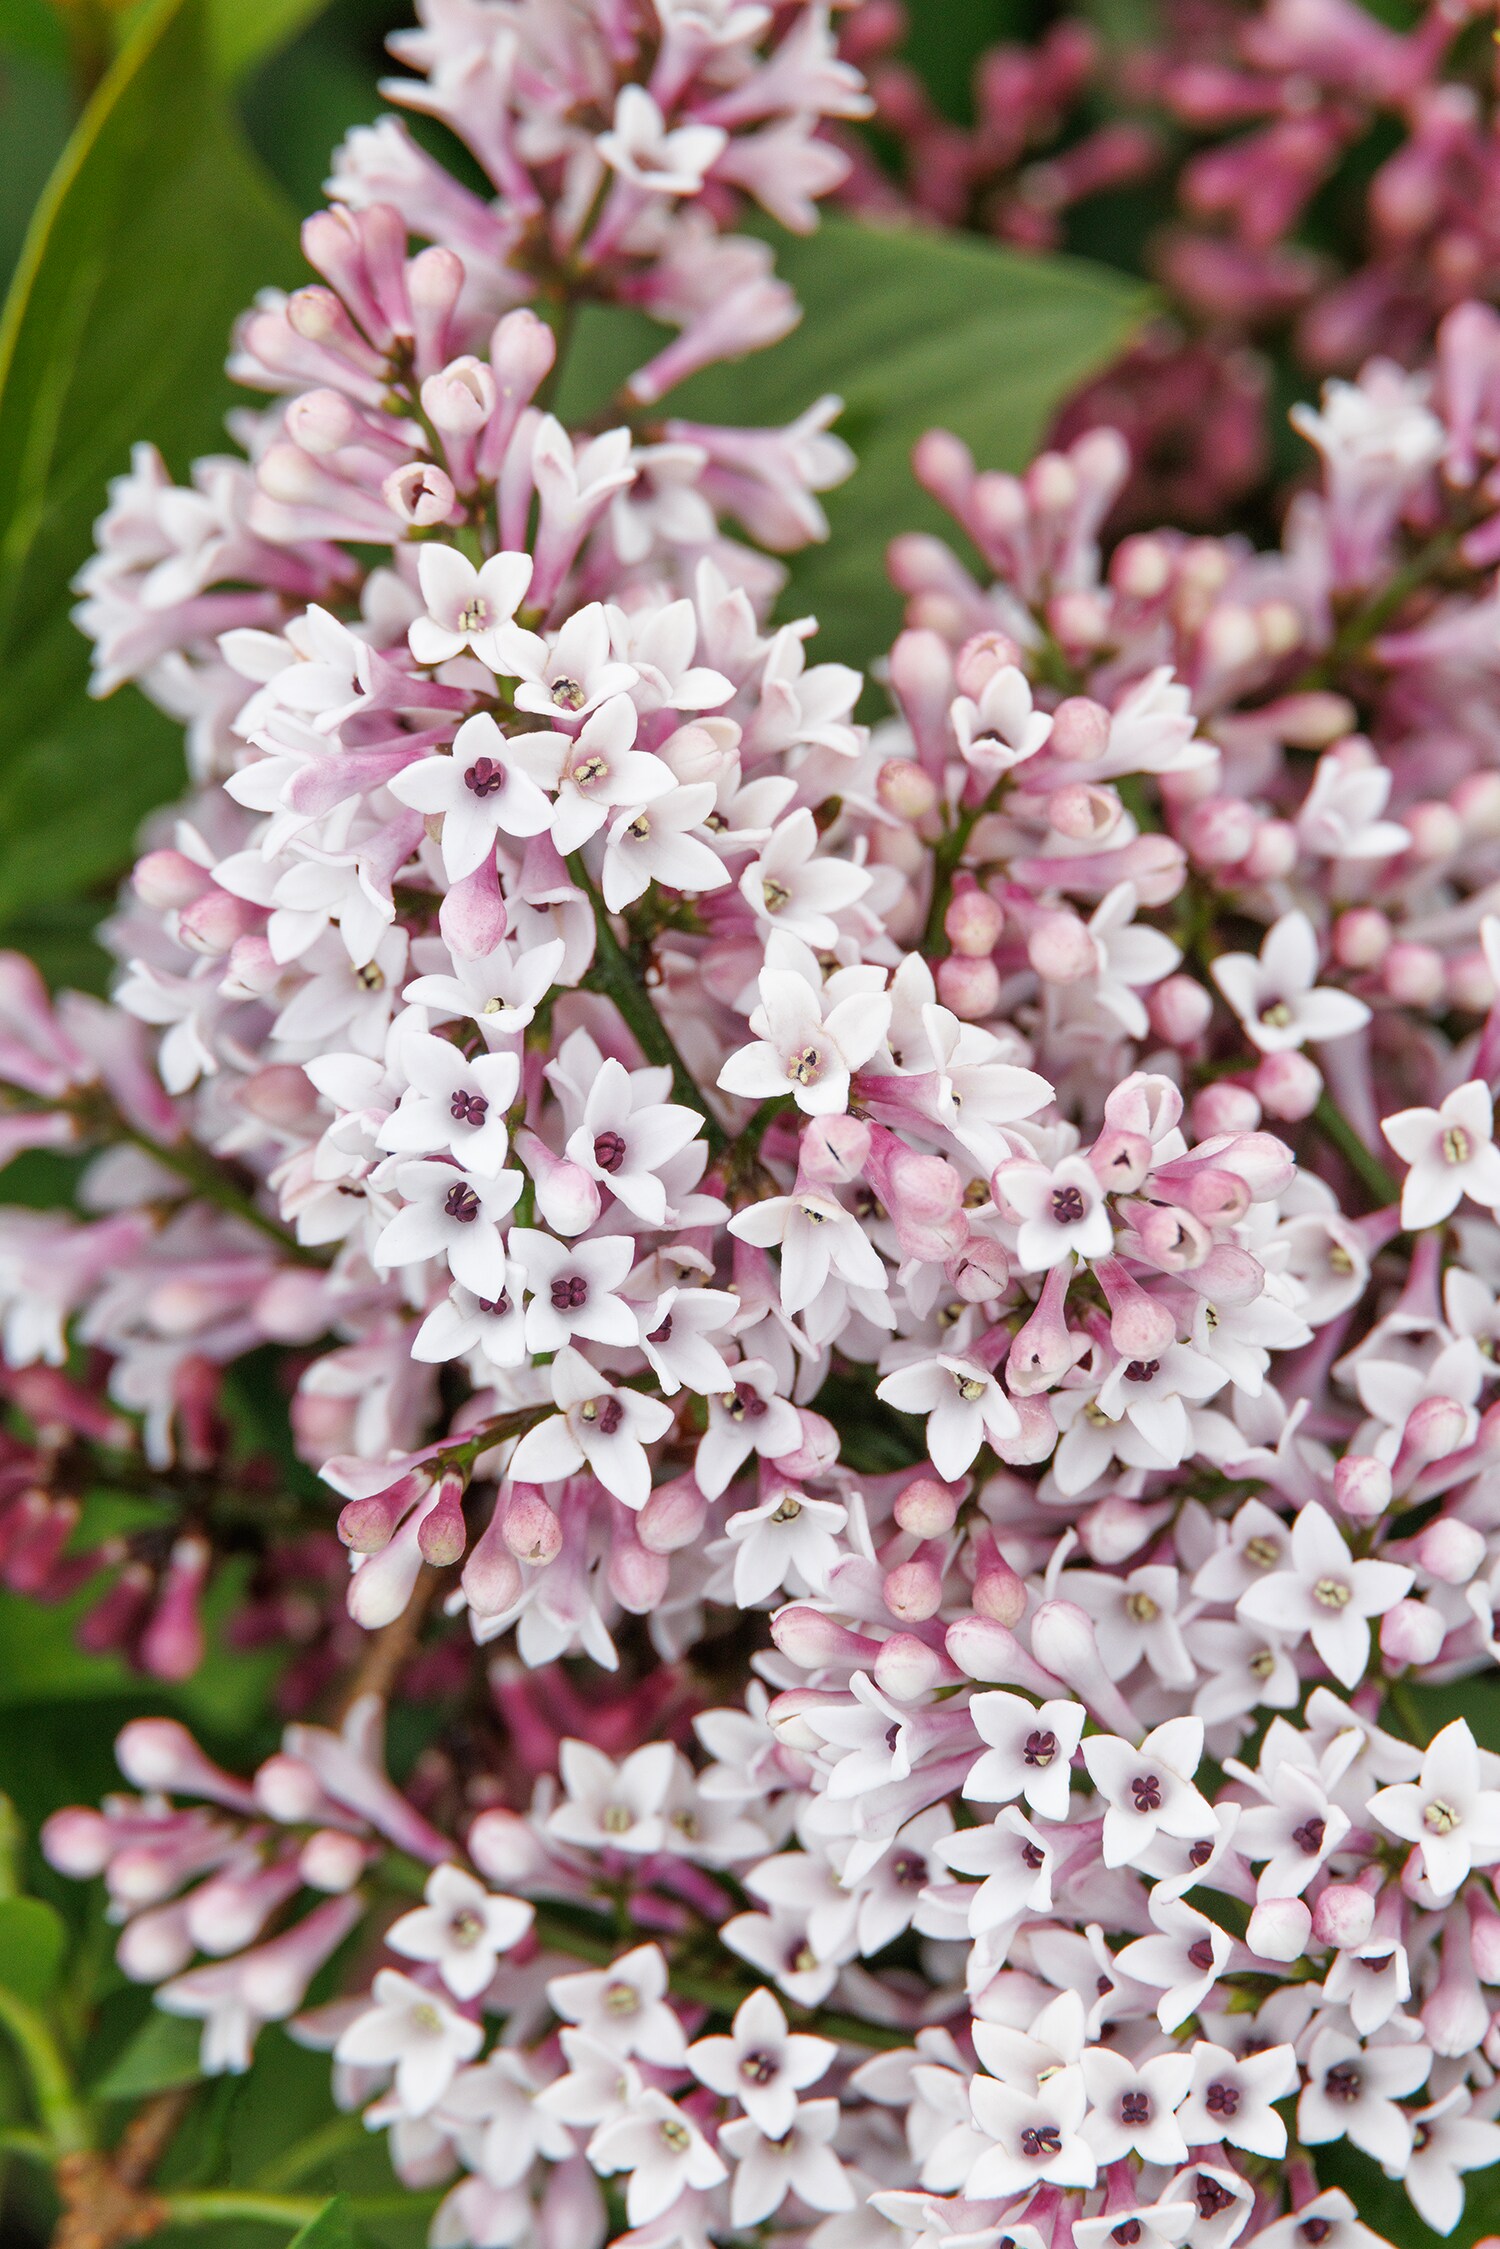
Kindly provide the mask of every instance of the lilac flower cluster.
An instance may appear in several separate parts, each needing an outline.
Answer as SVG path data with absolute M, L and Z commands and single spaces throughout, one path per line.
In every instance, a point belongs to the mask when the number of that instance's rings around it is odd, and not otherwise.
M 188 724 L 195 787 L 156 828 L 106 936 L 121 965 L 112 1005 L 58 1001 L 14 958 L 0 976 L 6 1146 L 87 1150 L 78 1215 L 12 1210 L 0 1222 L 5 1379 L 33 1434 L 14 1441 L 0 1543 L 55 1592 L 86 1460 L 178 1507 L 177 1530 L 99 1551 L 94 1635 L 169 1677 L 193 1667 L 201 1587 L 254 1519 L 285 1586 L 275 1495 L 224 1473 L 230 1377 L 252 1351 L 281 1352 L 296 1450 L 341 1503 L 348 1615 L 314 1618 L 346 1705 L 338 1728 L 299 1720 L 250 1782 L 221 1771 L 169 1720 L 126 1727 L 123 1795 L 48 1823 L 52 1864 L 106 1882 L 123 1971 L 202 2026 L 204 2071 L 242 2070 L 268 2021 L 321 2049 L 410 2188 L 444 2187 L 433 2249 L 688 2249 L 753 2233 L 817 2249 L 1368 2248 L 1375 2237 L 1314 2161 L 1346 2139 L 1451 2232 L 1468 2170 L 1500 2160 L 1500 1762 L 1423 1697 L 1496 1661 L 1500 1149 L 1500 658 L 1500 318 L 1476 303 L 1449 314 L 1430 378 L 1377 361 L 1295 417 L 1323 460 L 1276 550 L 1168 531 L 1100 544 L 1129 456 L 1105 427 L 1004 476 L 933 432 L 915 462 L 985 566 L 924 535 L 892 551 L 909 618 L 883 669 L 889 715 L 864 724 L 858 673 L 817 659 L 812 621 L 770 623 L 782 552 L 825 532 L 818 496 L 851 467 L 828 399 L 776 432 L 652 418 L 682 373 L 780 334 L 795 311 L 760 242 L 722 232 L 743 192 L 799 223 L 842 172 L 818 125 L 865 105 L 821 5 L 521 0 L 502 11 L 430 10 L 394 92 L 457 131 L 494 184 L 489 201 L 445 175 L 394 120 L 346 143 L 305 246 L 323 281 L 247 314 L 234 364 L 274 400 L 180 491 L 148 453 L 116 487 L 80 590 L 103 689 L 131 677 Z M 569 430 L 548 405 L 576 307 L 642 304 L 680 330 L 593 423 Z M 491 1759 L 437 1741 L 403 1790 L 384 1771 L 381 1692 L 427 1663 L 476 1685 L 499 1721 Z

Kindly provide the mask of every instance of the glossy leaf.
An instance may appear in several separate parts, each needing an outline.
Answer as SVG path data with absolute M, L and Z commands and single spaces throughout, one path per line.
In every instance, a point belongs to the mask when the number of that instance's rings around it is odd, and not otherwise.
M 0 324 L 0 917 L 39 898 L 69 895 L 121 866 L 138 818 L 180 784 L 181 731 L 129 689 L 101 704 L 85 700 L 86 647 L 69 620 L 69 582 L 87 554 L 108 478 L 126 467 L 134 440 L 156 439 L 180 474 L 195 453 L 222 444 L 222 414 L 232 394 L 221 372 L 232 318 L 261 284 L 294 276 L 298 258 L 294 221 L 214 92 L 200 0 L 156 0 L 90 104 L 36 209 Z
M 826 499 L 830 541 L 793 558 L 782 616 L 813 612 L 820 621 L 817 655 L 865 665 L 886 647 L 900 623 L 900 602 L 885 577 L 885 549 L 898 531 L 943 528 L 948 520 L 914 483 L 910 449 L 925 429 L 941 425 L 963 437 L 985 467 L 1023 467 L 1063 397 L 1118 352 L 1148 307 L 1145 290 L 1119 272 L 1075 260 L 1030 258 L 977 240 L 827 218 L 810 238 L 777 237 L 777 264 L 804 306 L 802 323 L 781 345 L 691 379 L 666 402 L 665 412 L 704 420 L 772 425 L 790 421 L 826 392 L 838 393 L 846 408 L 838 429 L 859 457 L 858 472 Z M 581 324 L 560 412 L 599 403 L 651 347 L 649 327 L 605 314 Z
M 102 2100 L 132 2100 L 195 2083 L 202 2075 L 199 2060 L 202 2026 L 198 2021 L 168 2014 L 154 2008 L 137 2034 L 111 2064 L 92 2091 Z
M 67 1934 L 62 1918 L 51 1905 L 36 1897 L 16 1896 L 0 1899 L 0 1985 L 35 2006 L 45 2000 L 55 1983 L 66 1950 Z

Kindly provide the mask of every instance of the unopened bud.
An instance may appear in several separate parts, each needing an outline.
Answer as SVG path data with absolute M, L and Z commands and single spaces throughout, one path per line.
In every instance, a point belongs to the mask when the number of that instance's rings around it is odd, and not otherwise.
M 876 785 L 877 800 L 885 810 L 902 820 L 915 823 L 928 817 L 936 808 L 938 801 L 938 785 L 913 759 L 900 758 L 889 760 L 880 770 Z
M 1312 1913 L 1302 1898 L 1271 1898 L 1259 1901 L 1251 1913 L 1245 1939 L 1248 1950 L 1258 1958 L 1286 1963 L 1299 1959 L 1305 1951 L 1312 1931 Z
M 1432 1007 L 1442 996 L 1445 983 L 1444 957 L 1434 947 L 1412 941 L 1398 940 L 1387 949 L 1380 964 L 1380 978 L 1386 992 L 1402 1005 L 1424 1009 Z
M 1109 710 L 1089 697 L 1066 697 L 1057 707 L 1048 744 L 1049 754 L 1055 759 L 1071 763 L 1093 763 L 1103 756 L 1108 744 L 1111 720 Z
M 1311 1115 L 1323 1091 L 1322 1074 L 1308 1056 L 1295 1049 L 1264 1056 L 1250 1081 L 1264 1113 L 1283 1121 L 1298 1122 Z
M 994 1014 L 999 1006 L 1002 986 L 998 969 L 991 957 L 975 958 L 952 953 L 937 964 L 936 983 L 940 1003 L 964 1021 L 978 1021 Z
M 896 1522 L 908 1534 L 925 1540 L 945 1535 L 953 1527 L 958 1511 L 958 1495 L 933 1477 L 918 1477 L 897 1496 L 893 1510 Z
M 1456 1517 L 1449 1516 L 1436 1519 L 1424 1529 L 1415 1543 L 1415 1555 L 1422 1569 L 1441 1582 L 1454 1587 L 1470 1581 L 1486 1559 L 1485 1537 L 1475 1526 Z
M 1319 1943 L 1341 1950 L 1362 1945 L 1370 1935 L 1374 1921 L 1375 1901 L 1366 1889 L 1347 1883 L 1331 1883 L 1320 1894 L 1313 1909 L 1312 1932 Z
M 1210 994 L 1194 976 L 1165 976 L 1147 1000 L 1147 1013 L 1151 1019 L 1151 1029 L 1170 1046 L 1189 1046 L 1208 1029 L 1214 1008 Z
M 512 1552 L 519 1560 L 538 1566 L 550 1565 L 562 1548 L 562 1531 L 557 1518 L 537 1486 L 518 1483 L 511 1487 L 502 1502 L 503 1535 Z
M 1440 1613 L 1422 1601 L 1408 1598 L 1399 1602 L 1381 1617 L 1379 1636 L 1381 1653 L 1398 1668 L 1435 1662 L 1447 1635 L 1447 1625 Z
M 1004 924 L 1004 910 L 988 893 L 976 886 L 961 892 L 950 901 L 944 919 L 945 934 L 955 954 L 977 958 L 991 954 L 1001 935 Z
M 355 1836 L 330 1828 L 322 1828 L 308 1837 L 299 1856 L 298 1867 L 302 1879 L 309 1887 L 331 1894 L 343 1894 L 351 1890 L 361 1877 L 370 1855 L 368 1848 Z
M 939 1561 L 930 1554 L 921 1553 L 896 1566 L 885 1574 L 882 1589 L 885 1604 L 892 1617 L 903 1623 L 921 1623 L 936 1614 L 943 1600 L 943 1573 Z

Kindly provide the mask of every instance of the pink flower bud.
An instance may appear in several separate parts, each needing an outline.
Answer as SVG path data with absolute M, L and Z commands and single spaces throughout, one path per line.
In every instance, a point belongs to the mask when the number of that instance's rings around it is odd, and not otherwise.
M 1491 2010 L 1480 1986 L 1471 1949 L 1471 1925 L 1466 1914 L 1454 1911 L 1444 1918 L 1441 1948 L 1441 1966 L 1437 1983 L 1420 2011 L 1425 2038 L 1438 2056 L 1455 2059 L 1473 2054 L 1490 2027 Z
M 1367 1524 L 1376 1522 L 1390 1504 L 1393 1489 L 1390 1468 L 1373 1456 L 1349 1454 L 1337 1461 L 1334 1470 L 1334 1495 L 1341 1512 L 1353 1522 Z
M 990 894 L 976 886 L 962 891 L 951 900 L 944 918 L 944 931 L 955 954 L 977 958 L 989 955 L 999 940 L 1004 926 L 1004 910 Z
M 960 439 L 941 429 L 928 429 L 918 440 L 912 451 L 912 468 L 918 482 L 950 511 L 961 516 L 966 506 L 975 473 L 973 457 Z
M 1098 1648 L 1095 1625 L 1091 1617 L 1074 1602 L 1056 1599 L 1042 1603 L 1031 1620 L 1031 1645 L 1037 1660 L 1056 1678 L 1069 1685 L 1101 1724 L 1131 1742 L 1138 1741 L 1143 1729 L 1139 1719 L 1109 1677 Z
M 407 1512 L 429 1490 L 429 1479 L 416 1470 L 403 1476 L 385 1490 L 347 1503 L 340 1513 L 337 1524 L 338 1535 L 345 1545 L 359 1553 L 377 1553 L 387 1544 Z
M 913 1634 L 898 1631 L 883 1643 L 875 1660 L 873 1674 L 877 1686 L 894 1700 L 909 1702 L 940 1687 L 956 1684 L 959 1676 L 954 1666 L 941 1652 Z
M 1151 1143 L 1143 1134 L 1107 1127 L 1086 1153 L 1090 1167 L 1107 1193 L 1130 1193 L 1136 1190 L 1149 1174 L 1155 1156 Z
M 1433 864 L 1453 856 L 1461 847 L 1464 836 L 1463 826 L 1455 810 L 1447 802 L 1428 800 L 1403 807 L 1401 821 L 1409 836 L 1409 856 L 1425 864 Z
M 1108 744 L 1111 722 L 1110 713 L 1103 705 L 1085 696 L 1072 696 L 1064 699 L 1057 707 L 1048 746 L 1050 757 L 1068 763 L 1092 763 L 1102 757 Z
M 669 1556 L 650 1551 L 635 1533 L 634 1518 L 622 1522 L 620 1512 L 614 1514 L 612 1541 L 607 1568 L 609 1589 L 626 1613 L 646 1616 L 659 1606 L 666 1596 L 670 1575 Z
M 880 1643 L 856 1632 L 806 1604 L 794 1602 L 777 1611 L 771 1619 L 771 1636 L 776 1647 L 801 1669 L 814 1670 L 827 1665 L 847 1664 L 857 1668 L 867 1668 L 873 1661 Z
M 707 1510 L 707 1504 L 691 1475 L 684 1475 L 655 1487 L 635 1520 L 640 1542 L 652 1553 L 669 1554 L 695 1543 L 701 1532 Z
M 883 1580 L 882 1591 L 885 1604 L 892 1617 L 903 1623 L 923 1622 L 937 1613 L 943 1597 L 943 1573 L 939 1560 L 930 1553 L 922 1552 L 888 1571 Z
M 1039 1396 L 1013 1396 L 1012 1401 L 1020 1426 L 1015 1436 L 995 1442 L 997 1457 L 1009 1466 L 1034 1466 L 1049 1458 L 1056 1447 L 1058 1431 L 1051 1410 L 1044 1398 Z
M 1155 601 L 1167 588 L 1173 576 L 1171 551 L 1163 540 L 1153 535 L 1136 534 L 1121 541 L 1110 560 L 1109 582 L 1129 600 L 1140 602 Z
M 449 886 L 439 907 L 439 930 L 452 952 L 464 959 L 481 959 L 490 955 L 506 933 L 508 915 L 499 888 L 493 855 L 488 855 L 474 871 Z
M 1399 1602 L 1381 1617 L 1379 1637 L 1382 1654 L 1396 1667 L 1428 1664 L 1436 1660 L 1447 1634 L 1447 1625 L 1442 1616 L 1423 1601 L 1409 1598 Z
M 1108 639 L 1110 626 L 1109 611 L 1103 598 L 1098 593 L 1079 588 L 1054 595 L 1044 606 L 1047 621 L 1056 639 L 1066 651 L 1086 652 L 1103 646 Z
M 295 1132 L 306 1132 L 319 1111 L 319 1096 L 299 1064 L 269 1064 L 240 1084 L 237 1097 L 240 1107 L 274 1127 Z
M 578 1164 L 553 1152 L 536 1134 L 524 1127 L 515 1134 L 513 1148 L 535 1183 L 538 1213 L 555 1232 L 570 1238 L 585 1231 L 599 1215 L 603 1203 L 599 1184 Z
M 1208 868 L 1237 866 L 1253 846 L 1259 822 L 1253 806 L 1242 799 L 1221 796 L 1205 800 L 1192 809 L 1184 824 L 1182 839 L 1195 863 Z
M 1066 1321 L 1065 1300 L 1071 1274 L 1071 1261 L 1065 1260 L 1049 1269 L 1040 1295 L 1031 1314 L 1013 1340 L 1007 1360 L 1006 1385 L 1013 1399 L 1034 1398 L 1054 1388 L 1088 1348 L 1088 1338 L 1070 1331 Z
M 801 1431 L 801 1439 L 798 1446 L 774 1463 L 778 1475 L 794 1480 L 816 1478 L 826 1474 L 838 1460 L 840 1448 L 837 1432 L 825 1417 L 806 1407 L 797 1407 Z
M 303 1845 L 298 1862 L 301 1879 L 307 1886 L 329 1894 L 345 1894 L 358 1882 L 370 1858 L 370 1850 L 358 1838 L 335 1829 L 323 1828 L 314 1832 Z
M 890 759 L 881 767 L 876 784 L 876 798 L 883 808 L 901 820 L 915 824 L 927 818 L 935 811 L 938 801 L 937 783 L 915 761 L 904 758 Z
M 1159 1357 L 1176 1339 L 1176 1319 L 1169 1307 L 1134 1280 L 1118 1257 L 1099 1260 L 1094 1269 L 1111 1311 L 1110 1343 L 1126 1359 L 1149 1359 Z
M 1444 958 L 1434 947 L 1399 939 L 1387 949 L 1380 964 L 1380 977 L 1386 992 L 1402 1005 L 1423 1009 L 1432 1007 L 1442 996 L 1445 979 Z
M 1106 1567 L 1114 1566 L 1139 1550 L 1170 1515 L 1170 1507 L 1147 1505 L 1122 1493 L 1111 1493 L 1096 1503 L 1081 1520 L 1079 1527 L 1086 1551 L 1093 1560 Z
M 936 978 L 939 1001 L 962 1020 L 977 1021 L 994 1014 L 999 1006 L 1002 987 L 998 969 L 992 959 L 952 954 L 937 963 Z
M 1477 839 L 1492 840 L 1500 836 L 1500 773 L 1486 771 L 1467 774 L 1453 788 L 1450 800 L 1468 835 Z
M 1188 1212 L 1164 1205 L 1131 1205 L 1129 1213 L 1137 1244 L 1132 1253 L 1162 1272 L 1176 1272 L 1193 1269 L 1205 1262 L 1213 1243 L 1206 1227 Z
M 1500 1914 L 1487 1896 L 1475 1885 L 1465 1890 L 1464 1898 L 1470 1917 L 1472 1955 L 1476 1970 L 1483 1982 L 1491 1985 L 1500 1984 Z
M 267 918 L 265 909 L 215 886 L 201 893 L 199 897 L 178 914 L 178 937 L 190 950 L 213 957 L 227 955 L 239 940 L 264 928 Z
M 959 1494 L 929 1475 L 913 1480 L 896 1498 L 893 1511 L 897 1524 L 908 1534 L 925 1540 L 944 1536 L 952 1527 L 957 1518 Z
M 436 1568 L 448 1567 L 462 1556 L 467 1542 L 467 1530 L 463 1509 L 463 1483 L 457 1476 L 444 1476 L 432 1504 L 423 1514 L 417 1533 L 417 1543 L 424 1559 Z
M 991 1550 L 975 1579 L 973 1591 L 973 1607 L 975 1614 L 1013 1631 L 1024 1619 L 1028 1598 L 1025 1583 L 997 1551 Z
M 1044 1699 L 1056 1694 L 1060 1679 L 1045 1670 L 1016 1637 L 1014 1631 L 997 1620 L 978 1614 L 960 1618 L 949 1627 L 944 1640 L 948 1655 L 964 1676 L 990 1684 L 1017 1686 Z
M 1486 1553 L 1485 1537 L 1475 1526 L 1456 1517 L 1437 1518 L 1423 1530 L 1415 1543 L 1415 1556 L 1422 1569 L 1445 1584 L 1458 1587 L 1468 1582 L 1483 1565 Z
M 403 523 L 415 529 L 427 529 L 449 522 L 457 510 L 457 495 L 451 478 L 441 469 L 429 462 L 415 461 L 390 472 L 381 486 L 382 497 L 393 514 Z
M 497 396 L 495 380 L 490 368 L 473 356 L 466 353 L 423 381 L 419 392 L 423 411 L 436 429 L 446 437 L 472 437 L 481 429 L 494 409 Z
M 1300 847 L 1296 829 L 1284 820 L 1264 820 L 1259 825 L 1243 864 L 1246 878 L 1257 885 L 1286 880 L 1297 864 Z
M 987 629 L 970 637 L 959 650 L 955 663 L 955 684 L 964 696 L 977 701 L 989 681 L 1002 669 L 1024 666 L 1024 652 L 1008 634 L 994 629 Z
M 49 1866 L 74 1879 L 93 1880 L 105 1870 L 113 1852 L 114 1838 L 110 1822 L 91 1807 L 68 1807 L 49 1816 L 42 1825 L 38 1841 Z
M 163 913 L 187 907 L 213 886 L 213 877 L 207 869 L 174 849 L 160 849 L 145 854 L 135 865 L 131 878 L 137 897 L 152 911 Z
M 989 1237 L 971 1233 L 961 1251 L 947 1260 L 944 1273 L 956 1295 L 965 1303 L 984 1303 L 997 1297 L 1005 1290 L 1009 1277 L 1009 1259 L 1002 1245 Z
M 1362 1945 L 1370 1935 L 1374 1921 L 1374 1899 L 1366 1889 L 1348 1883 L 1330 1883 L 1320 1894 L 1313 1909 L 1312 1932 L 1319 1943 L 1341 1950 Z
M 562 1546 L 562 1532 L 558 1520 L 539 1487 L 528 1484 L 515 1484 L 503 1495 L 500 1510 L 505 1542 L 517 1558 L 534 1566 L 545 1566 L 554 1561 Z
M 1103 847 L 1120 824 L 1123 816 L 1123 804 L 1113 789 L 1081 782 L 1072 782 L 1054 791 L 1048 800 L 1046 810 L 1049 826 L 1073 843 L 1096 849 Z
M 174 1681 L 189 1678 L 202 1662 L 206 1643 L 198 1606 L 213 1556 L 207 1540 L 185 1535 L 173 1545 L 157 1606 L 142 1636 L 138 1652 L 140 1665 L 154 1677 Z
M 1350 908 L 1339 916 L 1332 929 L 1332 951 L 1335 962 L 1343 968 L 1359 971 L 1376 967 L 1389 949 L 1392 939 L 1392 927 L 1386 915 L 1374 908 Z
M 325 1816 L 323 1792 L 312 1769 L 299 1758 L 277 1752 L 262 1763 L 255 1774 L 254 1789 L 257 1800 L 269 1817 L 285 1825 L 301 1824 Z
M 470 1611 L 481 1620 L 505 1614 L 520 1598 L 524 1583 L 520 1566 L 507 1543 L 498 1508 L 466 1558 L 460 1584 Z
M 805 1185 L 843 1185 L 862 1177 L 870 1155 L 873 1128 L 861 1120 L 843 1115 L 834 1117 L 811 1119 L 803 1131 L 798 1150 L 798 1180 Z
M 188 1926 L 188 1908 L 181 1900 L 134 1914 L 122 1932 L 116 1946 L 115 1960 L 126 1977 L 138 1984 L 153 1986 L 182 1971 L 199 1948 Z
M 122 1773 L 135 1787 L 148 1792 L 196 1796 L 253 1815 L 257 1807 L 253 1791 L 208 1758 L 184 1725 L 175 1720 L 163 1717 L 134 1719 L 126 1724 L 116 1740 L 116 1759 Z
M 1394 1472 L 1398 1477 L 1413 1467 L 1443 1459 L 1463 1445 L 1470 1435 L 1471 1413 L 1456 1399 L 1435 1395 L 1419 1401 L 1406 1419 Z
M 1483 951 L 1471 949 L 1449 959 L 1446 964 L 1446 999 L 1448 1006 L 1463 1013 L 1486 1014 L 1495 1003 L 1497 992 L 1495 980 Z
M 1321 1073 L 1309 1057 L 1297 1050 L 1286 1050 L 1263 1058 L 1255 1070 L 1251 1083 L 1263 1110 L 1269 1115 L 1287 1122 L 1298 1122 L 1311 1115 L 1322 1093 L 1323 1081 Z
M 1077 915 L 1060 909 L 1046 912 L 1035 921 L 1027 936 L 1027 955 L 1033 969 L 1048 983 L 1068 984 L 1092 975 L 1099 965 L 1098 947 L 1086 926 Z
M 1269 1898 L 1260 1900 L 1252 1911 L 1245 1939 L 1246 1947 L 1258 1958 L 1286 1963 L 1296 1960 L 1305 1952 L 1312 1929 L 1312 1913 L 1302 1898 Z

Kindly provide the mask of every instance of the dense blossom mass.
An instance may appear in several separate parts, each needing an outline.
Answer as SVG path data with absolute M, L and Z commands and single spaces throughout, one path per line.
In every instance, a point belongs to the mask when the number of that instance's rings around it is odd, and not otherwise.
M 320 2050 L 411 2190 L 441 2189 L 433 2249 L 687 2249 L 752 2238 L 818 2249 L 1371 2249 L 1371 2214 L 1329 2177 L 1387 2174 L 1440 2232 L 1460 2224 L 1467 2173 L 1500 2160 L 1500 1766 L 1443 1689 L 1493 1665 L 1500 1566 L 1500 1164 L 1491 1103 L 1500 1061 L 1500 317 L 1476 301 L 1448 312 L 1430 371 L 1376 361 L 1293 416 L 1321 461 L 1273 550 L 1170 530 L 1100 542 L 1130 458 L 1105 425 L 1004 475 L 934 431 L 915 457 L 970 557 L 924 533 L 891 553 L 908 620 L 871 689 L 776 598 L 851 463 L 828 397 L 781 430 L 707 426 L 659 404 L 691 371 L 779 338 L 798 313 L 761 237 L 729 231 L 748 199 L 795 228 L 845 179 L 841 132 L 868 104 L 822 0 L 431 0 L 388 94 L 457 134 L 493 189 L 462 185 L 395 116 L 349 136 L 303 244 L 319 279 L 244 315 L 232 366 L 261 400 L 182 490 L 147 447 L 115 486 L 79 591 L 103 694 L 130 679 L 186 724 L 193 787 L 154 827 L 106 936 L 120 967 L 111 1004 L 47 992 L 20 957 L 0 961 L 0 1143 L 83 1154 L 76 1210 L 0 1213 L 7 1436 L 4 1582 L 45 1598 L 92 1585 L 83 1637 L 171 1680 L 201 1660 L 205 1588 L 239 1589 L 238 1634 L 295 1640 L 285 1744 L 249 1781 L 217 1768 L 174 1720 L 125 1728 L 122 1794 L 48 1823 L 51 1863 L 107 1885 L 123 1972 L 201 2026 L 206 2071 L 243 2071 L 267 2022 Z M 665 338 L 616 395 L 558 414 L 591 377 L 573 314 L 651 313 Z M 383 1697 L 395 1686 L 463 1709 L 399 1787 L 383 1763 Z M 275 1471 L 244 1439 L 245 1401 L 269 1358 L 288 1392 L 295 1460 Z M 158 1512 L 79 1554 L 77 1494 L 104 1469 Z

